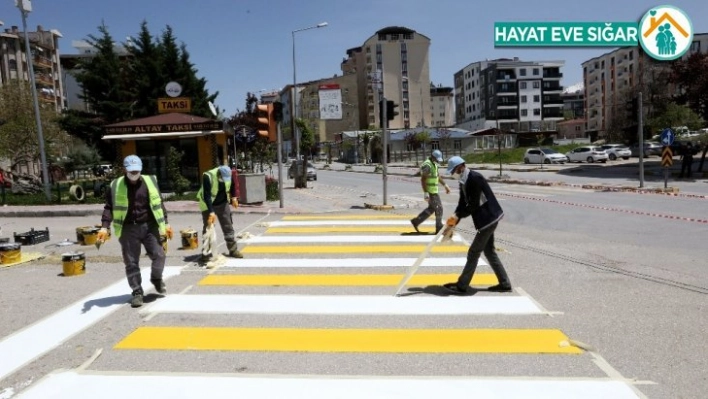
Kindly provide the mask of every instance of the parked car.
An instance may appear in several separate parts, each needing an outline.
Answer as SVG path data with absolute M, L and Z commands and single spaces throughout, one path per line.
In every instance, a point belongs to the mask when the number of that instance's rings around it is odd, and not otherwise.
M 644 142 L 644 157 L 648 157 L 652 155 L 661 156 L 662 152 L 662 147 L 660 144 L 652 142 Z M 631 152 L 631 157 L 639 157 L 639 147 L 638 142 L 629 147 Z
M 608 155 L 601 147 L 595 146 L 585 146 L 581 147 L 578 147 L 565 154 L 568 158 L 569 162 L 582 162 L 586 161 L 590 163 L 599 162 L 605 163 L 608 159 Z
M 631 151 L 626 145 L 620 144 L 608 144 L 600 146 L 608 155 L 609 159 L 613 161 L 619 158 L 622 158 L 626 160 L 631 157 Z
M 317 171 L 315 167 L 311 162 L 307 161 L 307 180 L 312 180 L 317 181 Z M 302 165 L 304 161 L 299 162 L 293 161 L 290 166 L 288 170 L 288 178 L 293 179 L 295 175 L 296 164 L 300 172 L 302 169 Z
M 97 165 L 95 166 L 93 171 L 94 175 L 98 177 L 110 175 L 112 172 L 112 165 L 108 164 L 100 164 L 102 165 Z
M 671 146 L 673 156 L 680 156 L 684 155 L 684 149 L 689 141 L 681 141 L 675 140 Z M 691 142 L 692 155 L 697 155 L 700 151 L 700 147 L 696 142 Z
M 532 164 L 540 163 L 549 164 L 554 163 L 558 163 L 563 164 L 568 161 L 568 158 L 564 155 L 552 149 L 548 148 L 528 148 L 524 156 L 524 163 L 527 164 L 534 163 Z

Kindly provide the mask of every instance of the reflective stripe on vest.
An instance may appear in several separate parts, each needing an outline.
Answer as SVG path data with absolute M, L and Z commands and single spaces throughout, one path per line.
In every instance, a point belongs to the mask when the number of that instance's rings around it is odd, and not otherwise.
M 431 194 L 438 194 L 439 190 L 438 189 L 438 184 L 439 180 L 438 175 L 438 166 L 428 158 L 423 164 L 423 166 L 428 165 L 430 168 L 430 173 L 426 179 L 426 184 L 427 192 Z
M 125 181 L 125 175 L 116 179 L 111 182 L 111 190 L 113 198 L 113 205 L 112 214 L 114 230 L 117 237 L 121 236 L 122 229 L 128 210 L 128 202 L 127 185 Z M 143 175 L 141 177 L 148 191 L 149 203 L 150 209 L 158 225 L 158 228 L 161 235 L 165 234 L 166 230 L 166 226 L 165 217 L 162 208 L 162 203 L 156 177 L 151 175 Z
M 203 173 L 203 176 L 208 176 L 211 184 L 211 193 L 212 203 L 218 192 L 219 185 L 218 178 L 220 172 L 218 167 Z M 197 194 L 197 198 L 199 202 L 199 207 L 202 212 L 208 210 L 208 208 L 203 198 L 203 184 L 200 184 L 200 188 Z M 230 203 L 230 194 L 232 181 L 224 182 L 225 184 L 227 203 Z

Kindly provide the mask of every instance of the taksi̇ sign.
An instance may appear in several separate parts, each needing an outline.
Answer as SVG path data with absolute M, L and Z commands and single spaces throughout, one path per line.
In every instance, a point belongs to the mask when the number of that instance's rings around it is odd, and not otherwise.
M 158 113 L 170 113 L 174 112 L 181 113 L 187 113 L 191 112 L 191 99 L 186 97 L 177 97 L 173 98 L 158 98 Z

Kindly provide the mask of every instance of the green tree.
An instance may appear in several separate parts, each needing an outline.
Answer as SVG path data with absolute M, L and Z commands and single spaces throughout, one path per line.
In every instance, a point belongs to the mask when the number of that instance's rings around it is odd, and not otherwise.
M 190 182 L 181 173 L 181 160 L 185 153 L 178 151 L 175 147 L 170 146 L 167 158 L 167 165 L 166 169 L 168 180 L 172 184 L 172 188 L 177 195 L 183 195 L 189 188 Z
M 650 124 L 655 132 L 665 128 L 674 128 L 682 126 L 686 126 L 690 130 L 697 130 L 703 127 L 705 122 L 701 117 L 687 106 L 679 105 L 673 102 L 669 102 L 664 111 L 650 120 Z
M 704 53 L 694 53 L 684 60 L 678 60 L 672 65 L 671 82 L 677 85 L 679 89 L 679 93 L 676 97 L 677 102 L 686 105 L 708 122 L 708 54 Z

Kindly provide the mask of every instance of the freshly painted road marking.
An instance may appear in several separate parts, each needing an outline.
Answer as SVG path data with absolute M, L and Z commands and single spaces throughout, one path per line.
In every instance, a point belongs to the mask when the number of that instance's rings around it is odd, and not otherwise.
M 416 260 L 416 258 L 401 257 L 399 258 L 317 258 L 260 259 L 248 258 L 238 259 L 228 258 L 222 267 L 231 268 L 361 268 L 384 267 L 410 267 Z M 463 267 L 466 262 L 466 257 L 441 257 L 439 258 L 428 258 L 424 259 L 421 267 Z M 488 266 L 488 264 L 483 258 L 479 258 L 478 265 Z
M 49 375 L 21 393 L 17 399 L 92 399 L 99 396 L 103 399 L 120 399 L 135 396 L 135 390 L 138 386 L 142 396 L 158 398 L 187 399 L 202 397 L 213 399 L 231 399 L 235 397 L 246 399 L 261 399 L 265 396 L 276 398 L 303 399 L 329 399 L 333 397 L 341 399 L 427 399 L 440 397 L 442 392 L 455 392 L 458 397 L 484 399 L 500 398 L 509 399 L 541 398 L 546 399 L 595 399 L 599 398 L 630 399 L 639 399 L 627 382 L 607 379 L 506 377 L 394 377 L 350 376 L 346 377 L 265 375 L 249 376 L 232 374 L 150 373 L 132 372 L 128 375 L 103 372 L 77 371 L 61 371 Z
M 260 314 L 341 315 L 507 315 L 522 315 L 545 314 L 529 297 L 517 296 L 449 296 L 445 297 L 423 296 L 398 297 L 391 295 L 171 295 L 144 309 L 141 313 L 194 313 L 217 314 Z
M 229 274 L 214 274 L 206 276 L 197 285 L 218 286 L 328 286 L 397 286 L 401 279 L 401 274 L 324 274 L 283 274 L 275 275 L 271 274 L 249 275 L 241 274 L 237 275 Z M 411 278 L 408 285 L 420 286 L 439 285 L 457 280 L 459 274 L 417 274 Z M 472 285 L 494 285 L 499 282 L 494 274 L 475 274 L 472 281 Z
M 298 216 L 294 215 L 284 216 L 282 220 L 290 221 L 295 220 L 347 220 L 351 219 L 360 220 L 403 220 L 407 219 L 410 220 L 418 215 L 404 215 L 382 214 L 354 215 L 345 215 L 300 215 Z
M 268 228 L 266 231 L 267 234 L 281 234 L 285 233 L 292 234 L 297 233 L 301 234 L 316 233 L 360 233 L 364 232 L 379 233 L 406 233 L 417 234 L 411 225 L 406 226 L 342 226 L 310 227 L 278 227 Z M 431 227 L 419 227 L 419 231 L 422 233 L 430 233 L 430 236 L 434 235 L 435 229 L 432 225 Z
M 310 242 L 310 245 L 298 246 L 270 245 L 248 245 L 239 252 L 246 254 L 338 254 L 365 253 L 371 254 L 376 253 L 421 253 L 426 247 L 426 245 L 324 245 L 316 245 Z M 435 246 L 431 249 L 431 253 L 466 253 L 469 248 L 465 245 L 442 244 Z
M 0 380 L 84 330 L 110 314 L 129 301 L 130 297 L 129 291 L 125 278 L 80 300 L 53 314 L 0 340 Z M 165 279 L 178 275 L 183 267 L 165 267 L 163 275 Z M 144 268 L 141 273 L 144 282 L 150 280 L 150 268 Z
M 343 226 L 347 225 L 352 226 L 405 226 L 412 230 L 414 230 L 409 220 L 397 220 L 394 219 L 390 220 L 324 220 L 312 221 L 308 220 L 300 221 L 275 221 L 267 223 L 268 227 L 281 227 L 304 226 Z M 434 226 L 434 221 L 426 221 L 420 225 L 423 226 Z
M 243 351 L 316 352 L 343 353 L 483 353 L 506 354 L 582 354 L 582 350 L 576 347 L 561 344 L 569 340 L 560 330 L 550 329 L 319 329 L 297 328 L 242 328 L 220 327 L 139 327 L 116 345 L 115 349 L 174 350 Z
M 395 235 L 325 235 L 321 236 L 255 236 L 239 242 L 248 244 L 271 244 L 294 243 L 307 243 L 330 244 L 352 243 L 356 244 L 367 243 L 375 244 L 382 243 L 429 243 L 433 238 L 433 236 L 423 235 L 411 235 L 407 236 Z M 463 241 L 461 237 L 457 236 L 453 236 L 452 241 L 458 243 Z
M 474 392 L 474 397 L 482 399 L 497 398 L 518 399 L 531 397 L 549 399 L 592 399 L 599 398 L 632 399 L 638 398 L 626 382 L 603 379 L 563 378 L 463 377 L 356 377 L 296 376 L 290 377 L 279 375 L 246 376 L 233 374 L 133 373 L 129 375 L 84 371 L 64 371 L 51 374 L 21 394 L 17 399 L 52 399 L 56 398 L 93 399 L 98 391 L 103 399 L 118 399 L 130 396 L 136 385 L 148 396 L 181 399 L 191 399 L 195 397 L 208 397 L 214 399 L 231 399 L 236 391 L 242 399 L 263 398 L 263 392 L 268 392 L 268 396 L 298 399 L 330 399 L 336 391 L 336 397 L 343 399 L 426 399 L 439 396 L 441 392 Z

